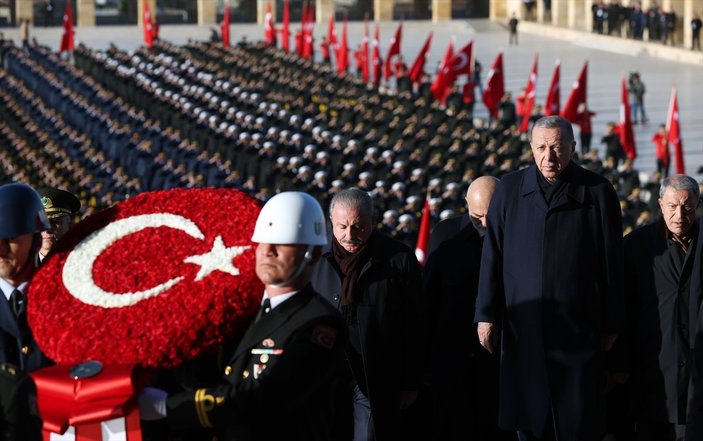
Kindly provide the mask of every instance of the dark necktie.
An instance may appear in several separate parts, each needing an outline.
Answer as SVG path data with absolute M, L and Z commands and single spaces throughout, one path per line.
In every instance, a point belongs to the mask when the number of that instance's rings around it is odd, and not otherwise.
M 262 317 L 271 311 L 271 303 L 269 298 L 265 298 L 258 313 L 256 317 L 255 322 L 258 322 L 261 318 Z
M 10 297 L 10 303 L 13 310 L 15 316 L 19 316 L 21 310 L 24 297 L 23 293 L 18 289 L 14 289 Z

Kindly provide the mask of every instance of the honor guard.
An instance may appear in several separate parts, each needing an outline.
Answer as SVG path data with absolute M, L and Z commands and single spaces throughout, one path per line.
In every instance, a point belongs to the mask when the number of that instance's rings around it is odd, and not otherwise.
M 39 350 L 34 340 L 26 318 L 26 296 L 30 280 L 36 269 L 35 261 L 37 252 L 41 244 L 41 232 L 49 229 L 50 225 L 37 193 L 30 186 L 15 183 L 0 186 L 0 286 L 4 299 L 0 297 L 0 362 L 9 362 L 19 366 L 20 370 L 33 371 L 50 363 Z
M 165 419 L 170 430 L 177 431 L 195 427 L 212 427 L 225 430 L 225 440 L 329 440 L 340 412 L 334 405 L 334 391 L 339 390 L 345 369 L 344 348 L 347 341 L 346 326 L 339 312 L 313 290 L 309 282 L 311 270 L 320 258 L 322 246 L 327 243 L 324 215 L 319 203 L 308 194 L 299 192 L 283 192 L 270 199 L 259 214 L 252 239 L 256 244 L 256 274 L 265 286 L 261 307 L 224 370 L 223 385 L 167 396 L 163 390 L 147 388 L 139 398 L 142 420 Z

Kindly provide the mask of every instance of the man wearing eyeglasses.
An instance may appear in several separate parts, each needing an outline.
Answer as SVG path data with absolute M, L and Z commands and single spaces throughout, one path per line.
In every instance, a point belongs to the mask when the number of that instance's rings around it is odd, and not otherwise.
M 614 354 L 624 354 L 623 374 L 629 373 L 628 385 L 637 440 L 677 441 L 683 440 L 686 426 L 686 408 L 689 395 L 689 384 L 691 357 L 701 296 L 700 290 L 691 290 L 692 271 L 700 271 L 701 248 L 696 210 L 699 204 L 699 186 L 694 179 L 685 175 L 673 175 L 662 180 L 658 201 L 662 215 L 661 221 L 639 228 L 624 238 L 625 268 L 625 291 L 628 320 L 625 333 L 615 347 Z M 618 376 L 625 379 L 628 375 Z

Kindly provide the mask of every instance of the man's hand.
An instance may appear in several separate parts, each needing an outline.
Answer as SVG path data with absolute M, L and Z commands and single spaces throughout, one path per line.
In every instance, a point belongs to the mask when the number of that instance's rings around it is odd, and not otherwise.
M 609 351 L 613 346 L 618 335 L 616 334 L 612 334 L 608 335 L 602 335 L 601 350 L 604 351 Z
M 498 346 L 498 335 L 495 329 L 495 324 L 488 322 L 479 322 L 477 326 L 477 331 L 480 344 L 488 351 L 492 354 Z
M 406 409 L 412 405 L 416 401 L 418 397 L 418 391 L 401 391 L 399 398 L 399 405 L 401 410 Z

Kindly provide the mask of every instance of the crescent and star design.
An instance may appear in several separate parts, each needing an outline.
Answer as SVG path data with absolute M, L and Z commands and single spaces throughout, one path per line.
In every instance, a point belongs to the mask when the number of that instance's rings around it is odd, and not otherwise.
M 135 292 L 119 293 L 107 291 L 95 284 L 92 274 L 95 261 L 106 249 L 119 240 L 147 228 L 167 227 L 182 231 L 195 239 L 204 240 L 205 236 L 195 223 L 182 216 L 166 213 L 158 213 L 133 216 L 115 221 L 92 233 L 75 246 L 66 259 L 62 272 L 63 283 L 71 295 L 85 304 L 106 308 L 117 308 L 128 307 L 142 301 L 164 293 L 184 279 L 182 275 L 168 280 L 153 287 Z M 200 265 L 200 269 L 196 275 L 194 282 L 202 280 L 214 271 L 220 271 L 235 276 L 240 274 L 239 269 L 233 265 L 233 259 L 251 247 L 241 246 L 226 247 L 219 234 L 214 240 L 211 250 L 204 254 L 189 256 L 182 262 Z

